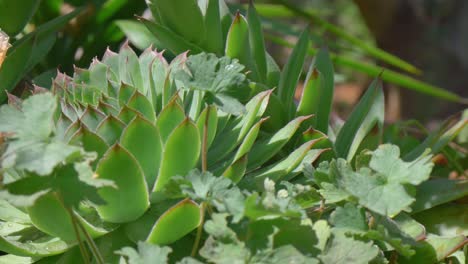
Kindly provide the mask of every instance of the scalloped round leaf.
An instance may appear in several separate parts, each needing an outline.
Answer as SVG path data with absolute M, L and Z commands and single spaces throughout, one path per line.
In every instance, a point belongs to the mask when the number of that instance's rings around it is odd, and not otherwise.
M 154 226 L 146 241 L 153 244 L 162 245 L 169 244 L 176 241 L 189 233 L 200 225 L 201 216 L 202 212 L 198 204 L 189 199 L 185 199 L 172 207 L 160 217 Z
M 99 194 L 106 203 L 105 205 L 97 206 L 97 210 L 100 216 L 106 221 L 114 223 L 120 223 L 132 221 L 143 215 L 146 210 L 149 206 L 149 197 L 146 183 L 143 172 L 135 159 L 129 152 L 118 144 L 110 149 L 101 160 L 98 165 L 96 172 L 99 178 L 113 180 L 118 189 L 108 187 L 104 187 L 98 190 Z

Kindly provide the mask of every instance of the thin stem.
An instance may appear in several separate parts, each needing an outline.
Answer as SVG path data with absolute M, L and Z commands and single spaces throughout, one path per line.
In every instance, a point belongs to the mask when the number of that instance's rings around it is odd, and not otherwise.
M 203 172 L 207 171 L 207 151 L 208 125 L 210 113 L 210 107 L 207 108 L 207 109 L 205 121 L 203 127 L 202 149 L 202 170 Z
M 195 241 L 191 252 L 191 256 L 194 257 L 196 256 L 201 238 L 202 234 L 205 217 L 206 203 L 204 202 L 202 202 L 201 207 L 201 215 L 200 224 L 198 227 Z
M 77 237 L 78 244 L 80 251 L 85 263 L 88 264 L 89 264 L 89 256 L 87 251 L 82 242 L 77 225 L 76 220 L 72 211 L 69 207 L 64 206 L 63 201 L 62 204 L 67 211 L 71 219 L 72 225 L 75 233 L 76 239 Z M 62 202 L 62 199 L 58 199 L 61 200 Z
M 89 233 L 88 233 L 80 222 L 77 223 L 81 230 L 84 234 L 87 242 L 92 252 L 95 257 L 98 264 L 104 264 L 104 262 L 103 258 L 98 249 L 94 241 L 90 236 Z

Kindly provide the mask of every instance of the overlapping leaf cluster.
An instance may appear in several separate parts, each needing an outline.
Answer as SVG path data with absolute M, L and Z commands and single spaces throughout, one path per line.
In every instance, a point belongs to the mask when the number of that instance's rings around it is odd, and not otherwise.
M 179 21 L 173 19 L 178 1 L 156 1 L 150 4 L 157 23 L 143 21 L 175 54 L 191 49 L 196 55 L 181 54 L 168 63 L 162 53 L 149 48 L 139 56 L 125 43 L 119 53 L 108 51 L 101 61 L 95 59 L 88 69 L 77 68 L 72 77 L 59 73 L 49 93 L 37 87 L 37 94 L 22 102 L 18 98 L 0 109 L 0 132 L 5 143 L 1 145 L 3 185 L 0 194 L 0 249 L 9 255 L 0 256 L 0 263 L 71 263 L 79 259 L 84 262 L 115 263 L 383 263 L 396 259 L 400 263 L 432 263 L 448 259 L 462 263 L 465 256 L 459 249 L 466 244 L 466 226 L 448 221 L 454 228 L 445 228 L 446 220 L 433 217 L 444 212 L 452 215 L 448 220 L 458 219 L 463 205 L 449 203 L 468 194 L 467 180 L 430 179 L 434 156 L 440 152 L 454 154 L 448 143 L 466 126 L 466 119 L 438 131 L 422 142 L 414 138 L 414 145 L 407 147 L 391 131 L 383 129 L 384 101 L 380 82 L 374 81 L 343 125 L 329 121 L 333 91 L 333 67 L 326 49 L 318 53 L 308 72 L 302 97 L 297 106 L 293 99 L 293 93 L 302 72 L 309 43 L 308 31 L 302 35 L 287 64 L 282 71 L 264 51 L 259 19 L 252 5 L 246 20 L 238 13 L 232 21 L 222 1 L 215 0 L 187 6 L 181 11 L 190 23 L 203 26 L 196 30 L 180 27 Z M 201 53 L 204 48 L 215 54 Z

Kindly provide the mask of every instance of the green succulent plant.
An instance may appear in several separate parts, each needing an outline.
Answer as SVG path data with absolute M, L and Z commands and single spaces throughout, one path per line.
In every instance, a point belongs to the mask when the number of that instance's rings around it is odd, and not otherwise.
M 273 91 L 267 90 L 255 94 L 249 86 L 243 71 L 244 67 L 235 60 L 203 53 L 188 58 L 186 53 L 179 55 L 169 64 L 161 54 L 149 48 L 139 58 L 126 43 L 118 54 L 108 50 L 101 61 L 95 59 L 88 69 L 76 69 L 73 78 L 59 73 L 51 89 L 54 96 L 40 88 L 35 88 L 38 94 L 23 102 L 17 101 L 18 112 L 39 111 L 39 121 L 48 125 L 41 138 L 45 150 L 53 143 L 63 147 L 63 155 L 45 169 L 42 164 L 22 168 L 20 165 L 24 157 L 16 152 L 14 160 L 3 159 L 2 167 L 5 171 L 6 188 L 11 196 L 18 182 L 13 180 L 17 174 L 22 183 L 36 178 L 40 184 L 52 179 L 60 181 L 68 177 L 71 184 L 73 175 L 87 175 L 87 181 L 97 181 L 85 186 L 101 198 L 83 195 L 84 200 L 66 201 L 81 190 L 64 190 L 59 182 L 55 187 L 37 194 L 23 212 L 4 200 L 3 202 L 24 220 L 17 229 L 1 235 L 0 250 L 16 255 L 42 257 L 61 253 L 78 243 L 77 236 L 96 238 L 120 232 L 135 242 L 141 240 L 160 245 L 171 243 L 179 239 L 200 225 L 203 211 L 199 204 L 189 199 L 172 200 L 164 191 L 172 177 L 186 175 L 195 168 L 229 178 L 234 184 L 249 179 L 246 183 L 261 186 L 266 178 L 277 180 L 291 179 L 301 173 L 303 164 L 313 162 L 325 150 L 312 148 L 323 138 L 291 142 L 295 133 L 310 116 L 296 117 L 286 126 L 273 133 L 261 132 L 261 125 L 268 119 L 263 117 Z M 14 133 L 3 156 L 19 151 L 15 144 L 28 144 L 17 137 L 29 125 L 25 119 L 24 127 L 1 128 Z M 36 233 L 38 237 L 24 242 L 25 231 Z M 82 160 L 82 168 L 73 167 L 69 161 Z M 294 149 L 288 154 L 279 153 L 285 146 Z M 13 111 L 14 106 L 4 106 L 2 112 Z M 136 226 L 148 232 L 135 231 L 132 226 Z M 12 225 L 10 221 L 3 218 L 3 225 Z M 43 161 L 52 160 L 46 153 Z M 177 231 L 166 232 L 169 226 Z M 40 133 L 29 129 L 30 134 Z M 245 107 L 239 100 L 246 101 Z M 32 111 L 27 108 L 38 107 Z

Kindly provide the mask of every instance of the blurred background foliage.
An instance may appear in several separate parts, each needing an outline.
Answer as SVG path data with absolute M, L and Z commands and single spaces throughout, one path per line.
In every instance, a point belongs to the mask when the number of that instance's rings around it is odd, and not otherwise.
M 284 63 L 290 50 L 303 28 L 309 26 L 312 34 L 311 54 L 318 48 L 327 46 L 331 53 L 336 68 L 335 85 L 335 111 L 344 119 L 372 78 L 380 75 L 386 84 L 387 116 L 388 121 L 395 121 L 401 118 L 414 118 L 425 122 L 444 118 L 465 108 L 467 104 L 468 90 L 465 86 L 468 76 L 468 56 L 466 49 L 468 36 L 468 2 L 461 0 L 392 0 L 382 1 L 366 0 L 256 0 L 255 4 L 262 18 L 263 26 L 267 32 L 268 48 L 277 62 Z M 137 48 L 141 50 L 151 44 L 159 48 L 164 48 L 155 36 L 141 23 L 135 19 L 135 15 L 151 18 L 145 0 L 35 0 L 20 1 L 0 0 L 0 28 L 10 36 L 11 47 L 0 72 L 0 99 L 3 103 L 7 99 L 4 90 L 17 95 L 30 92 L 34 84 L 48 88 L 57 68 L 66 73 L 71 73 L 74 67 L 86 67 L 92 58 L 103 53 L 109 47 L 115 50 L 127 39 Z M 245 12 L 248 1 L 230 0 L 228 5 L 231 10 Z M 165 56 L 172 57 L 171 53 L 166 51 Z

